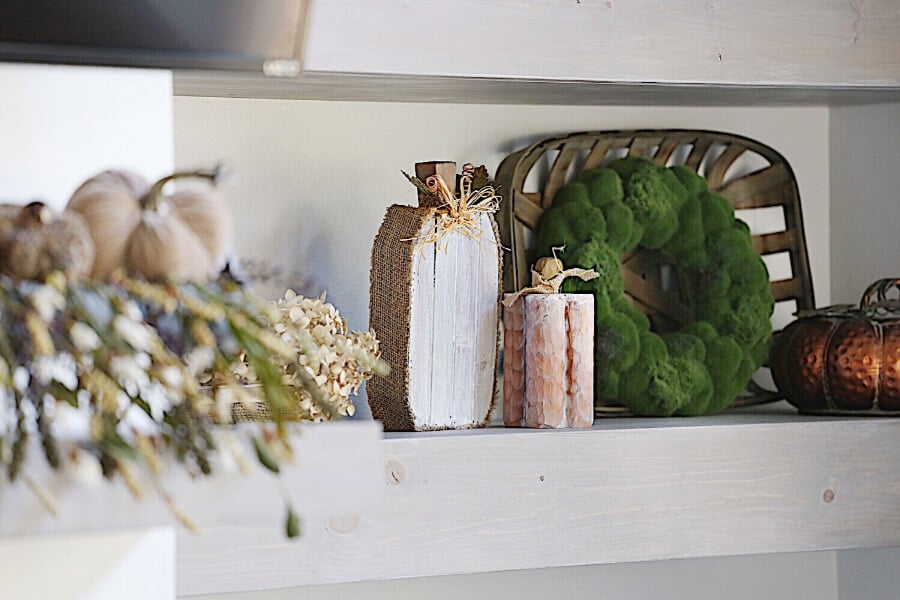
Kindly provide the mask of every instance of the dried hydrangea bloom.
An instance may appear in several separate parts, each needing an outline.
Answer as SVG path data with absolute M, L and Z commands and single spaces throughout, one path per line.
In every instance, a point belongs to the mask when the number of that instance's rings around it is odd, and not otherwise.
M 322 298 L 306 298 L 288 289 L 284 298 L 271 304 L 272 329 L 282 342 L 292 349 L 300 366 L 321 391 L 326 401 L 333 405 L 340 416 L 351 416 L 356 412 L 351 397 L 357 394 L 361 385 L 375 374 L 385 372 L 387 366 L 381 361 L 378 342 L 373 332 L 351 331 L 335 307 Z M 300 374 L 288 365 L 283 365 L 283 381 L 294 393 L 301 417 L 315 421 L 326 420 L 327 414 L 310 396 L 304 388 Z M 232 372 L 242 382 L 252 384 L 258 381 L 252 367 L 245 360 L 232 366 Z

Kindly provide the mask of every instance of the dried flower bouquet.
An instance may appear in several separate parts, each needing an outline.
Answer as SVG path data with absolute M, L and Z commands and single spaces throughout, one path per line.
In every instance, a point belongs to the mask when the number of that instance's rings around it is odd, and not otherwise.
M 277 306 L 263 302 L 228 277 L 212 283 L 153 283 L 120 275 L 109 282 L 73 283 L 57 272 L 43 282 L 15 281 L 0 275 L 0 461 L 12 481 L 22 476 L 46 504 L 52 504 L 46 493 L 22 471 L 29 438 L 38 437 L 48 464 L 58 469 L 70 458 L 60 451 L 52 421 L 61 411 L 75 412 L 89 421 L 89 435 L 79 442 L 78 461 L 94 460 L 107 478 L 120 477 L 137 494 L 139 485 L 131 467 L 141 461 L 157 477 L 170 454 L 192 474 L 210 474 L 215 453 L 230 451 L 217 445 L 214 424 L 232 422 L 237 406 L 250 407 L 272 423 L 252 438 L 260 464 L 278 473 L 280 459 L 291 455 L 285 424 L 290 420 L 322 420 L 354 412 L 349 398 L 364 380 L 383 369 L 373 334 L 349 332 L 336 310 L 322 299 L 309 300 L 289 293 Z M 289 509 L 287 534 L 297 534 L 297 517 Z M 254 383 L 260 394 L 248 394 L 246 383 Z M 165 497 L 176 516 L 191 525 Z

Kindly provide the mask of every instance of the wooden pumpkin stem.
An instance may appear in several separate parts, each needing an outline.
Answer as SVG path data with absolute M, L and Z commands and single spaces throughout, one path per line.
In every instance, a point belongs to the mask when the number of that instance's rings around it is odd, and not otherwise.
M 51 211 L 43 202 L 38 201 L 34 201 L 24 206 L 23 206 L 19 213 L 17 220 L 17 225 L 23 227 L 33 225 L 43 225 L 47 223 L 52 216 Z
M 140 201 L 141 207 L 146 210 L 154 210 L 158 208 L 160 201 L 164 195 L 163 190 L 168 183 L 175 180 L 191 178 L 206 179 L 215 187 L 221 179 L 224 171 L 224 166 L 220 164 L 211 170 L 205 170 L 185 171 L 177 172 L 162 178 L 157 181 Z

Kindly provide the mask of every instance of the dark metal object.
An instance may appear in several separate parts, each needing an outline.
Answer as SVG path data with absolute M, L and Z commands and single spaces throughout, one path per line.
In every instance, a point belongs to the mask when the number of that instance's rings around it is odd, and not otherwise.
M 797 320 L 788 326 L 776 339 L 770 358 L 773 376 L 778 387 L 788 400 L 802 412 L 816 414 L 877 415 L 900 416 L 900 299 L 887 297 L 891 290 L 900 293 L 900 278 L 879 280 L 868 287 L 858 306 L 840 305 L 813 311 L 800 311 Z
M 0 61 L 30 62 L 171 68 L 219 69 L 260 71 L 268 60 L 298 61 L 307 0 L 120 0 L 59 0 L 52 2 L 33 0 L 6 0 L 0 3 Z

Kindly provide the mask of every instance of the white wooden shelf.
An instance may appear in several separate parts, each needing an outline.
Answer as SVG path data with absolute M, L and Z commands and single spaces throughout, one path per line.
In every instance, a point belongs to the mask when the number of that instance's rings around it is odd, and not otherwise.
M 895 102 L 900 100 L 900 87 L 862 86 L 771 86 L 747 84 L 715 85 L 598 82 L 594 81 L 560 81 L 529 79 L 506 79 L 483 77 L 459 77 L 353 73 L 305 72 L 296 78 L 276 79 L 259 74 L 228 73 L 201 71 L 175 71 L 174 76 L 174 95 L 184 96 L 350 101 L 450 103 L 469 104 L 611 105 L 781 106 L 786 105 L 846 105 Z
M 301 438 L 298 454 L 307 460 L 284 474 L 284 484 L 305 515 L 301 540 L 287 541 L 279 527 L 284 508 L 277 486 L 266 472 L 191 482 L 178 476 L 167 485 L 182 506 L 202 527 L 198 535 L 179 530 L 177 538 L 178 595 L 186 595 L 436 575 L 682 558 L 900 545 L 900 465 L 894 456 L 900 444 L 900 420 L 802 417 L 783 406 L 694 419 L 606 419 L 589 430 L 546 431 L 497 429 L 386 435 L 382 442 L 373 444 L 379 428 L 371 423 L 350 423 Z M 51 519 L 19 485 L 0 493 L 0 536 L 77 532 L 153 526 L 172 522 L 161 503 L 150 494 L 138 507 L 120 486 L 90 491 L 55 482 L 50 486 L 63 503 L 63 518 Z
M 568 104 L 770 104 L 883 102 L 900 99 L 900 14 L 892 2 L 848 2 L 844 0 L 763 0 L 752 2 L 669 1 L 663 6 L 653 0 L 526 0 L 486 3 L 475 0 L 387 0 L 375 3 L 365 0 L 311 2 L 304 39 L 303 72 L 298 78 L 267 78 L 263 76 L 196 72 L 176 72 L 175 94 L 204 96 L 441 102 Z
M 156 536 L 167 528 L 176 527 L 175 557 L 178 594 L 231 591 L 224 582 L 240 573 L 241 590 L 272 587 L 266 572 L 247 568 L 261 556 L 282 554 L 281 547 L 309 549 L 286 540 L 284 529 L 286 492 L 303 521 L 315 531 L 316 518 L 326 520 L 334 514 L 357 514 L 383 505 L 383 465 L 381 424 L 371 421 L 348 421 L 320 426 L 304 426 L 291 440 L 296 460 L 283 468 L 279 479 L 258 465 L 245 435 L 233 435 L 234 443 L 251 469 L 247 475 L 216 461 L 214 476 L 191 478 L 181 469 L 170 466 L 161 478 L 160 488 L 171 496 L 179 510 L 196 523 L 200 532 L 195 534 L 177 524 L 160 495 L 155 492 L 148 473 L 138 470 L 134 471 L 143 488 L 143 497 L 135 499 L 118 478 L 112 483 L 67 472 L 55 473 L 48 468 L 38 443 L 31 444 L 23 472 L 50 492 L 59 507 L 59 516 L 52 515 L 20 479 L 10 485 L 4 476 L 0 485 L 0 555 L 46 543 L 90 544 L 108 534 L 130 535 L 136 539 L 145 534 Z
M 307 523 L 300 542 L 286 542 L 268 527 L 221 523 L 198 537 L 179 538 L 179 589 L 182 594 L 462 573 L 694 557 L 900 545 L 900 465 L 894 456 L 900 444 L 900 420 L 830 419 L 797 416 L 789 409 L 780 408 L 697 419 L 618 419 L 601 421 L 592 430 L 546 431 L 493 429 L 456 432 L 387 435 L 384 444 L 383 504 L 357 513 L 340 513 Z

